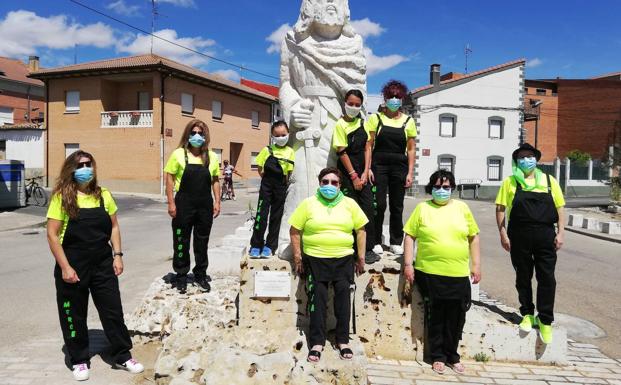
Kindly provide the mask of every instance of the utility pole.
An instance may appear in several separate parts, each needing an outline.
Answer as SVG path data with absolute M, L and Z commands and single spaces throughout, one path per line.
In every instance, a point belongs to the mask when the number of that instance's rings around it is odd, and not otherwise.
M 468 71 L 468 63 L 469 55 L 473 52 L 471 48 L 469 43 L 467 44 L 466 45 L 464 50 L 465 58 L 465 72 L 467 75 Z
M 157 7 L 156 0 L 151 0 L 152 6 L 152 10 L 151 31 L 151 42 L 150 53 L 153 54 L 154 37 L 155 27 L 155 21 L 158 15 L 159 15 Z

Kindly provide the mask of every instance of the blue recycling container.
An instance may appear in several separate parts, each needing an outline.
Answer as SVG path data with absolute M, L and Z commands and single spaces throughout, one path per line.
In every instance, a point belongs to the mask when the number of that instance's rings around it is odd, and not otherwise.
M 22 207 L 26 205 L 25 178 L 25 167 L 23 161 L 11 160 L 0 160 L 0 209 L 9 208 Z

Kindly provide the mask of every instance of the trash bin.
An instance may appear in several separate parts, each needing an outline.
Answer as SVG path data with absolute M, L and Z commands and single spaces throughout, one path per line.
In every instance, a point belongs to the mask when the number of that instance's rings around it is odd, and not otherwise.
M 5 208 L 13 208 L 26 206 L 25 177 L 25 171 L 24 162 L 15 160 L 0 160 L 0 209 Z

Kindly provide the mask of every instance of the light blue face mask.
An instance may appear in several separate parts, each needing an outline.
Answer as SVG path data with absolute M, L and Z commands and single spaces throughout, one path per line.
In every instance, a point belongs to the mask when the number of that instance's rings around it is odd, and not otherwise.
M 198 148 L 202 146 L 205 142 L 205 138 L 199 134 L 195 134 L 189 138 L 189 142 L 193 147 Z
M 448 202 L 451 196 L 451 188 L 435 188 L 435 186 L 432 190 L 432 196 L 435 202 L 442 204 Z
M 519 158 L 517 163 L 519 168 L 525 173 L 529 173 L 534 170 L 537 164 L 537 161 L 535 157 L 526 157 L 522 158 Z
M 395 98 L 388 99 L 386 102 L 386 106 L 390 111 L 395 112 L 401 108 L 402 104 L 402 100 L 398 98 L 395 97 Z
M 79 184 L 85 184 L 90 182 L 93 178 L 93 168 L 89 167 L 83 167 L 76 170 L 75 169 L 74 176 L 74 180 Z
M 334 199 L 338 194 L 338 190 L 336 186 L 330 185 L 324 185 L 319 188 L 320 193 L 325 199 L 330 200 Z

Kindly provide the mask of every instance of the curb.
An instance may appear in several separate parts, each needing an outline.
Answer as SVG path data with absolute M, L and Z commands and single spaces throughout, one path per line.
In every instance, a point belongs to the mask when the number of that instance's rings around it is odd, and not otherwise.
M 36 227 L 40 227 L 46 224 L 48 220 L 44 220 L 46 221 L 43 221 L 35 223 L 28 225 L 20 226 L 12 228 L 0 229 L 0 233 L 5 232 L 11 231 L 18 230 L 28 229 Z
M 621 238 L 615 238 L 605 235 L 602 233 L 596 233 L 583 230 L 574 228 L 570 226 L 565 226 L 565 230 L 575 233 L 587 236 L 598 239 L 621 244 Z

